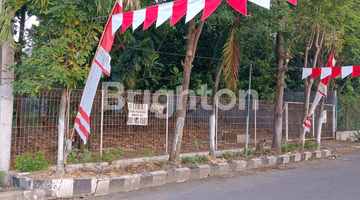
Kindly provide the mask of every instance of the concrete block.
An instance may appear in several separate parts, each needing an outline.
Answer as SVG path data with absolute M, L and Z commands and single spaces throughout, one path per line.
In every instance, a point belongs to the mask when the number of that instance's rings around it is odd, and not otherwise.
M 322 152 L 320 151 L 315 151 L 316 154 L 316 158 L 320 159 L 322 156 Z
M 310 152 L 304 152 L 305 156 L 305 161 L 310 160 L 312 156 L 312 153 Z
M 221 175 L 230 173 L 229 172 L 229 164 L 227 163 L 221 163 L 217 164 L 219 165 L 219 174 Z
M 211 168 L 209 165 L 201 165 L 197 167 L 199 167 L 200 175 L 199 173 L 199 178 L 205 178 L 209 176 Z
M 178 182 L 182 182 L 186 181 L 190 179 L 190 169 L 186 168 L 178 168 L 180 169 L 175 169 L 175 171 L 177 171 L 179 173 Z
M 256 158 L 257 159 L 252 159 L 254 164 L 253 168 L 257 168 L 262 167 L 262 159 Z
M 52 197 L 48 197 L 46 191 L 42 189 L 34 189 L 32 192 L 32 196 L 34 200 L 36 199 L 40 200 L 38 199 L 49 199 Z
M 325 151 L 321 151 L 321 157 L 324 158 L 326 157 L 326 152 Z
M 323 150 L 326 152 L 325 157 L 330 157 L 332 154 L 331 150 Z
M 317 155 L 317 153 L 315 152 L 311 152 L 311 159 L 316 159 Z
M 124 191 L 127 191 L 136 190 L 140 188 L 140 175 L 136 174 L 134 175 L 130 175 L 122 176 L 125 180 L 124 187 Z
M 300 162 L 301 160 L 301 154 L 299 153 L 294 154 L 295 157 L 294 162 Z
M 217 164 L 212 164 L 208 166 L 212 167 L 210 168 L 210 172 L 209 177 L 216 176 L 220 174 L 220 166 Z
M 23 200 L 33 200 L 33 192 L 29 190 L 27 191 L 23 191 Z M 45 192 L 44 193 L 45 195 Z
M 21 191 L 13 191 L 9 192 L 4 192 L 0 193 L 0 200 L 22 200 L 23 198 L 23 192 Z
M 284 162 L 284 157 L 280 156 L 276 156 L 276 164 L 283 164 Z
M 92 193 L 92 178 L 75 178 L 73 181 L 73 195 L 77 195 L 88 194 Z
M 281 164 L 288 164 L 290 160 L 290 155 L 282 155 L 283 159 L 283 163 Z
M 306 159 L 306 154 L 305 153 L 301 153 L 301 161 L 305 161 Z
M 42 190 L 45 191 L 47 197 L 48 196 L 55 196 L 55 192 L 53 195 L 52 183 L 52 180 L 50 179 L 37 179 L 39 180 L 34 180 L 33 185 L 34 189 Z
M 24 188 L 26 190 L 32 190 L 33 188 L 33 180 L 27 177 L 18 176 L 14 175 L 16 176 L 12 176 L 12 186 L 15 187 Z
M 111 178 L 109 185 L 109 193 L 115 193 L 124 191 L 125 182 L 125 178 L 121 177 L 113 177 L 115 178 Z
M 153 175 L 150 173 L 142 173 L 144 174 L 140 174 L 140 188 L 144 188 L 151 187 L 153 182 Z
M 200 168 L 196 166 L 194 167 L 189 167 L 190 171 L 190 180 L 192 180 L 200 178 Z
M 254 162 L 251 158 L 250 160 L 246 160 L 247 165 L 246 163 L 246 169 L 248 170 L 249 169 L 253 169 L 254 167 Z
M 95 191 L 94 196 L 98 196 L 107 195 L 109 193 L 109 189 L 110 179 L 108 178 L 101 178 L 103 179 L 98 179 L 97 186 Z
M 179 176 L 179 172 L 174 169 L 170 169 L 172 170 L 167 170 L 166 172 L 167 174 L 166 179 L 166 183 L 169 183 L 178 182 Z
M 158 171 L 154 172 L 149 172 L 152 174 L 153 178 L 152 186 L 158 186 L 166 184 L 166 179 L 167 173 L 164 171 Z
M 276 165 L 277 157 L 267 157 L 263 159 L 263 166 L 271 166 Z
M 74 187 L 73 179 L 69 178 L 64 178 L 66 179 L 53 179 L 52 181 L 52 185 L 53 195 L 55 192 L 55 197 L 71 197 L 73 194 L 73 185 Z
M 291 154 L 293 155 L 289 155 L 289 163 L 291 163 L 295 162 L 295 155 Z

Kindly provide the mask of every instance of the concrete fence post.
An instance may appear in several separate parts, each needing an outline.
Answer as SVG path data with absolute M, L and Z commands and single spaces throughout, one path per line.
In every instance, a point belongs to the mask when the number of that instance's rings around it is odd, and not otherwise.
M 0 171 L 8 171 L 10 168 L 11 144 L 12 121 L 13 117 L 13 92 L 12 88 L 11 83 L 14 79 L 14 75 L 13 71 L 7 71 L 8 67 L 13 64 L 13 50 L 8 46 L 10 45 L 5 43 L 0 46 L 0 139 L 1 137 L 0 144 Z

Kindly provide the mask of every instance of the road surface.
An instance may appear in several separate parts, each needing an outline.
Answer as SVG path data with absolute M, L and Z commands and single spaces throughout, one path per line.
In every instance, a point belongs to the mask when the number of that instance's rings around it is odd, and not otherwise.
M 272 199 L 276 200 L 283 199 L 289 200 L 306 199 L 317 200 L 315 199 L 338 200 L 343 200 L 360 199 L 360 150 L 337 157 L 335 160 L 326 159 L 316 160 L 279 166 L 274 167 L 270 169 L 265 169 L 245 171 L 239 174 L 231 174 L 224 176 L 201 179 L 196 181 L 190 181 L 182 183 L 175 183 L 152 188 L 122 193 L 111 194 L 107 196 L 99 197 L 87 197 L 86 200 L 110 200 L 114 199 L 129 200 L 163 200 L 167 199 L 176 200 L 189 200 L 193 199 L 200 200 L 230 200 L 249 199 L 253 200 L 262 199 Z

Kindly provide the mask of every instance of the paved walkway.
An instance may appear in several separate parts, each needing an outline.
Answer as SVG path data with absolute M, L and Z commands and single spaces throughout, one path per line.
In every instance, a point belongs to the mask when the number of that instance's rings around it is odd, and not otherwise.
M 306 199 L 317 200 L 315 199 L 338 200 L 343 200 L 360 199 L 360 151 L 356 151 L 351 153 L 343 155 L 334 160 L 324 159 L 291 164 L 280 166 L 276 166 L 270 169 L 244 171 L 240 174 L 231 174 L 226 176 L 209 178 L 189 182 L 172 184 L 146 189 L 124 193 L 112 194 L 102 197 L 88 197 L 87 200 L 106 200 L 115 199 L 140 200 L 144 199 L 149 200 L 162 200 L 166 199 L 187 200 L 191 199 L 202 200 L 230 200 L 249 199 L 253 200 L 262 199 L 272 199 L 276 200 L 283 199 L 289 200 Z

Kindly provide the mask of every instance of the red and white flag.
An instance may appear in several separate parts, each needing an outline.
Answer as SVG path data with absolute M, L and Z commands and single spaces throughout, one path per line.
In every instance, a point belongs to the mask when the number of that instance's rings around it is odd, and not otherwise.
M 311 127 L 310 118 L 313 115 L 316 108 L 322 97 L 327 98 L 327 87 L 330 76 L 331 76 L 332 68 L 335 68 L 336 62 L 336 61 L 332 52 L 327 63 L 327 68 L 319 68 L 317 69 L 322 69 L 318 74 L 320 74 L 321 81 L 319 85 L 318 89 L 311 107 L 308 115 L 304 122 L 303 126 L 307 132 L 310 132 Z
M 85 144 L 87 140 L 90 133 L 90 116 L 93 103 L 96 92 L 101 77 L 102 71 L 108 76 L 110 76 L 110 68 L 111 70 L 110 61 L 111 59 L 109 53 L 111 49 L 114 39 L 114 33 L 112 29 L 112 16 L 123 12 L 122 4 L 122 0 L 121 0 L 115 4 L 114 8 L 106 26 L 92 65 L 83 93 L 79 108 L 75 122 L 74 126 L 76 130 Z

